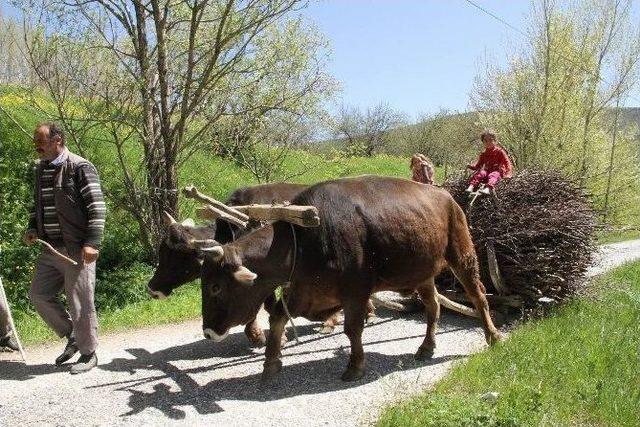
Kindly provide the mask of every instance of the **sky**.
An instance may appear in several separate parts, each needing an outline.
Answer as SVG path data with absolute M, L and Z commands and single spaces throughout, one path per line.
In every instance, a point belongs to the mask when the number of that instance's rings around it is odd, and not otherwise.
M 414 121 L 424 114 L 431 114 L 443 109 L 461 112 L 470 110 L 469 99 L 475 78 L 480 72 L 485 59 L 489 58 L 499 65 L 506 65 L 509 54 L 526 41 L 519 31 L 526 31 L 531 4 L 530 0 L 310 0 L 308 7 L 300 12 L 326 37 L 332 49 L 328 70 L 340 83 L 341 89 L 336 103 L 329 107 L 335 111 L 343 104 L 364 109 L 383 102 L 395 110 L 406 114 L 409 120 Z M 11 8 L 7 0 L 0 0 L 0 9 L 6 14 L 17 16 L 18 12 Z M 640 93 L 631 104 L 640 105 Z M 505 25 L 489 13 L 509 24 Z M 490 13 L 480 11 L 474 4 Z
M 440 1 L 436 0 L 312 0 L 308 8 L 302 12 L 330 42 L 332 52 L 329 72 L 342 83 L 339 103 L 364 108 L 383 102 L 415 119 L 422 114 L 436 112 L 441 108 L 456 111 L 467 111 L 469 107 L 469 95 L 484 58 L 488 57 L 500 64 L 506 64 L 506 53 L 523 42 L 521 34 L 463 0 Z M 530 7 L 529 0 L 475 0 L 473 1 L 523 32 L 526 28 L 526 16 Z

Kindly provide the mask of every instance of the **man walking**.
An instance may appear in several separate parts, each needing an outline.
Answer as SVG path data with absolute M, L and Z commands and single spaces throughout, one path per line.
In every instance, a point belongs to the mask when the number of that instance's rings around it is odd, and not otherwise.
M 27 244 L 32 244 L 39 238 L 48 242 L 58 251 L 77 261 L 79 265 L 73 265 L 57 256 L 48 249 L 44 249 L 38 258 L 29 294 L 30 300 L 43 320 L 61 337 L 66 337 L 68 341 L 63 353 L 55 360 L 56 365 L 61 365 L 69 360 L 79 351 L 81 356 L 71 369 L 72 375 L 90 370 L 97 365 L 97 318 L 94 302 L 95 268 L 103 233 L 106 209 L 98 175 L 94 166 L 88 161 L 70 152 L 65 145 L 64 131 L 55 123 L 42 123 L 37 126 L 34 133 L 34 145 L 40 159 L 35 168 L 35 204 L 24 239 Z M 57 297 L 64 288 L 66 295 L 68 312 Z

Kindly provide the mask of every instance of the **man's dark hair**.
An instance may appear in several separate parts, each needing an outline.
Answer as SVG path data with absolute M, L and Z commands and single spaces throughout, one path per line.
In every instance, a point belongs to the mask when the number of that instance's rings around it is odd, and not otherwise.
M 61 140 L 61 145 L 65 145 L 66 138 L 63 128 L 54 122 L 40 122 L 36 128 L 47 127 L 49 131 L 49 139 L 51 140 L 56 136 L 60 136 Z

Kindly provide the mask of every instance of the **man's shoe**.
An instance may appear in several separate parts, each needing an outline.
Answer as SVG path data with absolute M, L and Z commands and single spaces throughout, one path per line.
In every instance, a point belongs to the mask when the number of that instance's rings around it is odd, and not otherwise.
M 12 351 L 18 351 L 19 349 L 18 343 L 13 333 L 9 333 L 5 338 L 0 339 L 0 348 L 4 348 L 8 349 Z
M 491 189 L 487 187 L 486 187 L 481 190 L 480 191 L 481 194 L 486 195 L 490 195 L 491 191 Z
M 92 369 L 97 366 L 98 361 L 95 352 L 88 355 L 81 355 L 77 362 L 71 367 L 70 374 L 78 374 L 90 371 Z
M 61 355 L 56 358 L 55 363 L 56 366 L 59 366 L 66 362 L 70 359 L 78 352 L 78 348 L 76 343 L 75 338 L 69 338 L 66 346 L 64 350 Z
M 469 186 L 465 191 L 470 193 L 474 191 L 474 189 L 473 185 L 469 185 Z

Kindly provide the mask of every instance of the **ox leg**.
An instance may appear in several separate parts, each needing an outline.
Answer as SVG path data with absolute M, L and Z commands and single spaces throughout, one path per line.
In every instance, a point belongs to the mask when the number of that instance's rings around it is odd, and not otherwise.
M 260 347 L 264 346 L 266 343 L 266 337 L 262 329 L 255 318 L 253 320 L 246 324 L 244 331 L 246 335 L 252 344 L 253 346 Z
M 264 367 L 262 377 L 262 382 L 268 382 L 274 379 L 281 370 L 282 366 L 281 356 L 282 338 L 285 328 L 287 320 L 286 316 L 280 312 L 275 313 L 270 315 L 269 320 L 270 328 L 266 344 Z
M 362 335 L 367 309 L 367 303 L 368 295 L 365 295 L 364 298 L 354 298 L 344 305 L 344 330 L 349 339 L 351 347 L 351 352 L 349 362 L 347 368 L 341 378 L 344 381 L 353 381 L 359 379 L 364 376 L 364 352 L 362 342 Z
M 436 345 L 436 335 L 437 325 L 440 315 L 440 305 L 437 298 L 437 292 L 433 276 L 425 282 L 422 286 L 418 287 L 417 291 L 425 307 L 427 322 L 427 330 L 425 338 L 415 355 L 416 360 L 426 360 L 432 358 L 433 356 Z
M 500 334 L 494 325 L 489 312 L 489 305 L 485 295 L 485 288 L 480 279 L 477 261 L 474 255 L 473 257 L 462 258 L 463 262 L 455 262 L 449 261 L 449 265 L 451 269 L 463 286 L 468 297 L 480 314 L 485 333 L 485 338 L 488 344 L 492 344 L 502 339 Z

